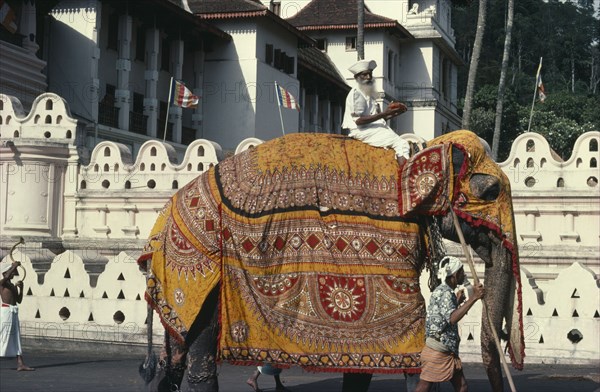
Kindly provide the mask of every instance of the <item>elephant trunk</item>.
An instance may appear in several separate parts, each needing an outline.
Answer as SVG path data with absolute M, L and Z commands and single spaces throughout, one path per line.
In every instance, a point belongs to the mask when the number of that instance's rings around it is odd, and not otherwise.
M 503 321 L 505 317 L 508 320 L 512 319 L 512 312 L 513 308 L 511 300 L 514 287 L 513 283 L 512 258 L 509 252 L 499 243 L 494 245 L 491 254 L 491 263 L 486 265 L 485 274 L 485 280 L 486 294 L 484 298 L 485 306 L 484 312 L 482 315 L 482 323 L 481 342 L 483 362 L 493 391 L 503 391 L 503 382 L 500 359 L 500 355 L 504 355 L 499 347 L 496 346 L 492 332 L 493 327 L 498 336 L 502 335 Z

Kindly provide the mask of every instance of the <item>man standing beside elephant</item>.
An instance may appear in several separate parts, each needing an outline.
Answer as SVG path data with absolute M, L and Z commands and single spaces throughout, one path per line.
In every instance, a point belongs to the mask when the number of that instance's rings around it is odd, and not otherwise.
M 465 275 L 462 263 L 457 257 L 447 256 L 440 261 L 438 276 L 442 282 L 433 292 L 430 300 L 430 304 L 427 310 L 426 327 L 426 345 L 421 354 L 422 370 L 419 383 L 415 392 L 427 392 L 433 383 L 450 381 L 456 391 L 467 391 L 467 383 L 462 370 L 462 365 L 459 355 L 460 338 L 457 324 L 467 313 L 477 300 L 481 299 L 484 295 L 485 290 L 481 283 L 473 287 L 473 295 L 465 301 L 464 292 L 460 291 L 457 296 L 454 292 L 457 286 L 464 281 Z

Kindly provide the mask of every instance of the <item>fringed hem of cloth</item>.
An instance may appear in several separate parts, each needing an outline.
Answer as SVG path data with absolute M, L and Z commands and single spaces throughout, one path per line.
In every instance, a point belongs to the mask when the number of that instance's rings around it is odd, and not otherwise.
M 421 368 L 409 368 L 387 369 L 352 368 L 331 368 L 310 366 L 292 365 L 285 365 L 268 362 L 273 368 L 284 369 L 289 369 L 292 367 L 299 367 L 304 371 L 315 373 L 355 373 L 378 374 L 421 374 Z M 265 364 L 265 361 L 253 361 L 231 360 L 224 360 L 220 359 L 217 361 L 219 364 L 226 363 L 237 366 L 261 366 Z
M 146 301 L 158 315 L 161 323 L 163 327 L 168 333 L 172 337 L 176 340 L 179 344 L 186 345 L 185 340 L 185 334 L 181 334 L 176 331 L 168 324 L 165 321 L 161 316 L 159 311 L 158 306 L 152 299 L 147 292 L 143 295 Z

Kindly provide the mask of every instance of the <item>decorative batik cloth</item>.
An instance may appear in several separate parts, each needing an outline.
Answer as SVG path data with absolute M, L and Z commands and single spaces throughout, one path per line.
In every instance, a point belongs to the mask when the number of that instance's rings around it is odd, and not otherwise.
M 18 306 L 6 304 L 0 301 L 0 357 L 14 357 L 18 355 L 22 355 L 21 341 L 20 336 L 20 327 L 18 311 Z
M 524 340 L 522 314 L 522 296 L 518 249 L 513 213 L 510 180 L 488 154 L 478 136 L 471 132 L 463 130 L 441 136 L 428 142 L 428 146 L 451 143 L 465 152 L 466 159 L 460 172 L 457 177 L 457 183 L 454 191 L 452 207 L 456 214 L 468 224 L 474 227 L 484 226 L 491 230 L 501 240 L 502 244 L 512 257 L 512 267 L 514 278 L 514 299 L 513 319 L 506 322 L 511 328 L 510 334 L 509 349 L 513 366 L 518 369 L 523 369 L 524 351 Z M 483 174 L 492 176 L 498 179 L 500 184 L 499 195 L 495 200 L 486 201 L 479 198 L 473 194 L 470 185 L 470 179 L 475 174 Z
M 236 363 L 258 365 L 267 362 L 279 367 L 300 365 L 309 370 L 349 372 L 419 372 L 419 354 L 424 345 L 424 326 L 425 308 L 419 285 L 419 275 L 424 257 L 421 229 L 416 223 L 401 216 L 398 199 L 398 167 L 393 151 L 372 147 L 350 138 L 318 134 L 292 134 L 260 145 L 225 160 L 178 191 L 159 216 L 140 262 L 153 260 L 146 297 L 158 312 L 165 327 L 176 337 L 184 339 L 209 292 L 220 282 L 220 316 L 219 358 Z M 431 172 L 423 179 L 438 181 L 449 175 L 449 145 L 423 150 L 419 165 L 408 165 L 417 173 Z M 432 187 L 422 186 L 427 192 L 415 192 L 407 200 L 426 201 Z

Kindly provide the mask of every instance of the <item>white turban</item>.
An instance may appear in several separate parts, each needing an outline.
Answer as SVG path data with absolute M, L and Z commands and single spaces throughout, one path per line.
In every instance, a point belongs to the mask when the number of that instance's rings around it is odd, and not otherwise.
M 371 71 L 377 67 L 377 63 L 373 60 L 360 60 L 354 64 L 350 67 L 347 69 L 354 75 L 356 75 L 362 72 L 369 71 Z
M 8 259 L 6 259 L 0 262 L 0 274 L 3 274 L 11 268 L 12 264 Z
M 439 266 L 437 276 L 442 282 L 445 282 L 446 278 L 452 275 L 461 269 L 463 266 L 462 262 L 457 257 L 451 256 L 446 256 L 439 262 Z

